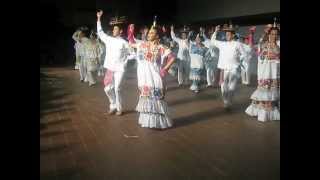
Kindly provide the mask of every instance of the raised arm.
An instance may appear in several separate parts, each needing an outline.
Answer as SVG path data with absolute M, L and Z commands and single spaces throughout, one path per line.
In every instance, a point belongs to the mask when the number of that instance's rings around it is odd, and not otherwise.
M 211 37 L 211 43 L 214 47 L 215 46 L 219 48 L 220 46 L 223 42 L 216 39 L 217 34 L 218 30 L 219 32 L 220 26 L 219 24 L 218 26 L 216 26 L 215 30 Z
M 109 36 L 105 33 L 104 32 L 101 25 L 101 20 L 100 20 L 103 13 L 103 12 L 101 9 L 98 13 L 97 11 L 97 33 L 99 37 L 104 43 L 108 43 L 108 41 L 112 38 Z
M 206 48 L 210 49 L 211 42 L 210 39 L 209 40 L 205 34 L 205 29 L 201 28 L 200 27 L 200 32 L 204 39 L 204 42 L 203 43 Z
M 174 27 L 172 24 L 171 28 L 171 32 L 170 35 L 171 33 L 171 37 L 175 42 L 179 43 L 181 40 L 181 39 L 176 37 L 174 31 Z
M 79 30 L 77 30 L 77 31 L 73 33 L 72 38 L 73 40 L 78 42 L 79 40 L 79 35 L 81 31 Z

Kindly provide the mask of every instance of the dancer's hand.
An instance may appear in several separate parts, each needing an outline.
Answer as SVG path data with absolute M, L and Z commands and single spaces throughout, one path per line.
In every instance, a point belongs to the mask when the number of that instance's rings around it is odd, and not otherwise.
M 205 29 L 201 27 L 200 28 L 200 32 L 203 33 L 205 32 Z
M 220 29 L 220 25 L 217 25 L 215 28 L 215 32 L 218 32 Z
M 162 78 L 166 76 L 168 72 L 167 73 L 167 69 L 166 71 L 164 68 L 160 70 L 160 75 Z
M 101 10 L 99 10 L 96 15 L 97 15 L 97 18 L 100 19 L 103 14 L 103 11 Z
M 171 28 L 171 31 L 174 31 L 174 26 L 172 24 L 170 28 Z

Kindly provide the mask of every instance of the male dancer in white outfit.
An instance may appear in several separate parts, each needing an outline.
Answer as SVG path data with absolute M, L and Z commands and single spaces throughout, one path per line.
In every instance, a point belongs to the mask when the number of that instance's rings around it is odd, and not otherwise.
M 218 67 L 221 71 L 220 80 L 221 80 L 220 84 L 221 88 L 222 96 L 225 108 L 229 108 L 232 103 L 233 96 L 236 89 L 237 84 L 240 77 L 240 56 L 246 54 L 241 44 L 233 39 L 234 37 L 234 31 L 232 27 L 223 30 L 226 31 L 226 41 L 222 41 L 216 40 L 216 36 L 221 26 L 216 26 L 215 31 L 212 36 L 211 41 L 212 45 L 216 46 L 219 50 L 219 54 Z
M 103 66 L 105 58 L 105 46 L 103 42 L 101 41 L 99 37 L 98 36 L 96 40 L 99 48 L 100 53 L 99 58 L 99 65 L 98 72 L 98 76 L 104 76 L 104 70 Z
M 85 50 L 85 60 L 87 63 L 87 78 L 89 82 L 89 86 L 92 86 L 96 84 L 97 80 L 97 73 L 99 69 L 99 59 L 100 55 L 101 55 L 99 46 L 97 42 L 96 35 L 91 34 L 90 36 L 90 40 L 88 41 L 84 44 Z
M 206 71 L 206 77 L 207 83 L 206 87 L 212 87 L 215 82 L 214 74 L 215 74 L 217 67 L 218 56 L 217 49 L 216 47 L 212 46 L 210 39 L 209 40 L 205 34 L 205 29 L 201 27 L 200 28 L 200 35 L 204 38 L 204 42 L 203 43 L 208 49 L 208 50 L 204 59 L 204 63 Z
M 76 30 L 72 36 L 72 37 L 75 42 L 74 46 L 75 50 L 75 54 L 76 60 L 74 69 L 77 70 L 79 69 L 80 63 L 80 54 L 79 56 L 80 41 L 79 43 L 80 37 L 79 37 L 81 32 L 78 28 L 78 30 Z
M 241 57 L 242 63 L 241 61 L 242 66 L 241 71 L 241 76 L 242 84 L 247 85 L 249 85 L 251 80 L 251 65 L 253 62 L 251 61 L 257 61 L 257 57 L 255 53 L 254 40 L 254 34 L 256 27 L 252 27 L 249 29 L 249 33 L 247 37 L 244 37 L 244 42 L 240 44 L 242 44 L 244 49 L 247 53 L 247 55 Z
M 186 33 L 188 32 L 186 28 L 184 28 L 181 32 L 181 39 L 176 37 L 174 31 L 174 26 L 171 26 L 171 38 L 177 43 L 179 47 L 177 56 L 178 60 L 177 62 L 178 64 L 178 83 L 180 87 L 181 85 L 182 87 L 183 83 L 187 84 L 189 78 L 190 68 L 190 64 L 189 45 L 189 40 Z
M 104 42 L 106 50 L 106 57 L 104 62 L 104 66 L 107 70 L 105 73 L 104 83 L 105 87 L 104 90 L 109 99 L 110 105 L 108 114 L 112 114 L 116 112 L 116 115 L 122 115 L 122 100 L 120 92 L 120 88 L 123 77 L 125 71 L 125 67 L 127 62 L 127 57 L 129 53 L 129 46 L 128 42 L 123 39 L 120 35 L 123 32 L 120 26 L 120 22 L 111 22 L 112 25 L 114 25 L 113 30 L 113 37 L 110 36 L 103 32 L 100 19 L 103 13 L 102 9 L 101 11 L 97 12 L 97 32 L 100 39 Z
M 82 30 L 80 34 L 80 41 L 79 39 L 80 44 L 79 48 L 80 64 L 79 69 L 80 77 L 80 81 L 83 82 L 88 82 L 87 77 L 87 62 L 85 56 L 86 48 L 85 50 L 85 45 L 89 40 L 88 35 L 89 37 L 88 31 L 86 30 Z

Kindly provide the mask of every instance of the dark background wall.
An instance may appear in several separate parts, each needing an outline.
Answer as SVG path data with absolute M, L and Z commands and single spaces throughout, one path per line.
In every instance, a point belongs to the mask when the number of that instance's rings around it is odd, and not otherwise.
M 177 0 L 178 7 L 177 16 L 177 21 L 186 23 L 190 23 L 199 21 L 216 19 L 236 17 L 243 16 L 263 14 L 273 13 L 276 12 L 280 12 L 280 0 Z
M 254 24 L 261 24 L 272 23 L 274 17 L 280 17 L 280 0 L 187 0 L 163 0 L 159 1 L 149 0 L 40 0 L 40 13 L 43 17 L 40 34 L 40 54 L 41 60 L 45 65 L 49 62 L 60 64 L 74 62 L 74 43 L 71 37 L 76 28 L 85 25 L 95 29 L 96 23 L 96 9 L 103 9 L 105 13 L 102 20 L 104 28 L 106 27 L 111 17 L 116 15 L 123 16 L 127 16 L 129 21 L 139 25 L 151 25 L 153 20 L 154 15 L 158 15 L 158 24 L 185 24 L 194 23 L 199 25 L 208 24 L 217 24 L 227 23 L 231 19 L 233 23 L 242 26 Z

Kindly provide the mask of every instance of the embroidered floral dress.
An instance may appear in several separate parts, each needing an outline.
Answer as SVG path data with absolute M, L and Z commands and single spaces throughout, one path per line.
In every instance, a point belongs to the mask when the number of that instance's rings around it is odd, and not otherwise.
M 84 54 L 85 58 L 87 61 L 87 70 L 90 71 L 97 71 L 99 67 L 99 62 L 100 50 L 98 44 L 92 40 L 88 40 L 84 45 L 84 50 L 85 48 Z
M 252 102 L 250 106 L 246 109 L 246 113 L 251 116 L 257 116 L 259 121 L 280 120 L 280 113 L 279 109 L 280 101 L 280 47 L 277 45 L 273 47 L 269 43 L 265 43 L 260 45 L 259 49 L 258 66 L 258 86 L 254 93 L 251 96 Z
M 201 75 L 204 69 L 204 59 L 206 54 L 208 50 L 209 49 L 204 46 L 198 46 L 196 43 L 192 42 L 191 41 L 189 50 L 190 56 L 190 60 L 191 58 L 190 65 L 191 70 L 190 73 L 189 78 L 192 82 L 192 85 L 190 86 L 190 90 L 194 91 L 198 91 L 200 89 L 200 85 Z
M 167 59 L 172 56 L 171 50 L 167 48 L 160 44 L 152 47 L 151 43 L 147 42 L 137 43 L 137 63 L 138 61 L 137 71 L 139 94 L 139 101 L 136 109 L 139 113 L 139 123 L 142 127 L 155 128 L 167 128 L 172 126 L 172 122 L 168 115 L 168 104 L 164 101 L 165 91 L 165 87 L 164 82 L 160 74 L 161 69 L 165 64 Z

